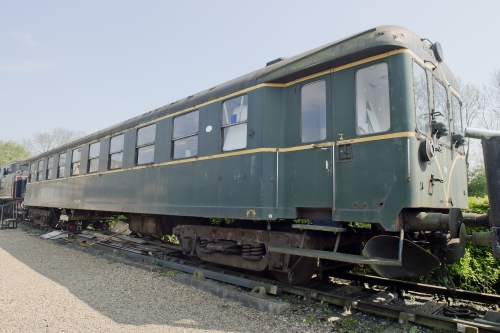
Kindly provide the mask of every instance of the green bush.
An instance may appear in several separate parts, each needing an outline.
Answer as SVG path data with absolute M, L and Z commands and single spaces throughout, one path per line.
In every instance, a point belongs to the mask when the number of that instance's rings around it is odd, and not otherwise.
M 489 201 L 487 196 L 486 195 L 482 197 L 475 197 L 469 196 L 468 201 L 469 209 L 464 211 L 464 212 L 471 213 L 484 214 L 488 213 L 489 207 Z
M 468 191 L 470 197 L 482 197 L 487 195 L 487 184 L 486 179 L 485 170 L 483 166 L 479 166 L 469 170 Z
M 448 266 L 452 278 L 457 288 L 473 291 L 490 293 L 494 292 L 498 289 L 500 280 L 500 260 L 492 257 L 491 248 L 487 247 L 478 246 L 471 243 L 467 243 L 465 256 L 457 262 Z M 489 208 L 488 197 L 469 197 L 469 209 L 465 212 L 482 214 L 487 213 Z M 488 228 L 476 228 L 467 228 L 467 233 L 482 231 L 488 231 Z
M 234 221 L 234 219 L 224 218 L 211 218 L 210 220 L 212 225 L 229 225 L 233 223 Z
M 115 225 L 118 221 L 127 221 L 127 218 L 123 215 L 117 215 L 115 218 L 115 219 L 107 221 L 109 222 L 109 230 L 111 230 Z

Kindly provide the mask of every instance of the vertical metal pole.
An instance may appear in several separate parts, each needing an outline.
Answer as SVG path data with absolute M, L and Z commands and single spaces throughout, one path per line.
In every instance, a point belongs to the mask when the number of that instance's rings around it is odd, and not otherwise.
M 333 212 L 334 214 L 337 210 L 336 205 L 336 190 L 335 171 L 335 144 L 336 143 L 332 142 L 332 148 L 331 146 L 332 156 L 332 202 L 333 200 L 332 204 Z
M 279 151 L 277 148 L 276 153 L 276 205 L 275 209 L 276 213 L 278 211 L 279 203 Z
M 410 137 L 407 137 L 407 165 L 408 171 L 407 182 L 410 182 L 411 178 L 411 163 L 410 146 Z
M 336 241 L 334 249 L 334 252 L 337 252 L 340 239 L 341 235 L 341 233 L 339 232 L 337 233 L 336 234 Z
M 492 253 L 494 258 L 500 258 L 500 236 L 499 232 L 500 226 L 500 158 L 499 160 L 500 152 L 500 136 L 494 136 L 490 137 L 482 138 L 483 154 L 489 202 L 489 214 L 492 242 Z
M 403 245 L 404 235 L 404 231 L 405 230 L 401 229 L 400 234 L 399 244 L 398 257 L 398 261 L 402 262 L 402 255 Z

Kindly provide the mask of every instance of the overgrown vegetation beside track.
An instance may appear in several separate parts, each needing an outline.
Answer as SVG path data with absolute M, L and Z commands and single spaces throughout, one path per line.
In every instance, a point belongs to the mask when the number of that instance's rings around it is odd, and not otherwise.
M 457 288 L 462 289 L 479 292 L 490 293 L 498 293 L 500 286 L 500 259 L 493 258 L 490 248 L 467 243 L 466 252 L 463 258 L 448 267 L 452 278 Z M 488 213 L 489 206 L 488 197 L 469 197 L 469 209 L 465 212 L 483 214 Z M 472 228 L 467 227 L 467 233 L 469 234 L 473 231 L 488 231 L 487 228 L 476 227 Z

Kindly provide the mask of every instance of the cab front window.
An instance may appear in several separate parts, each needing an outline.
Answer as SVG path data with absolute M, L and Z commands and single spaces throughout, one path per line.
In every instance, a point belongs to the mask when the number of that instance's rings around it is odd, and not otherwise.
M 461 112 L 461 107 L 459 99 L 454 95 L 452 95 L 452 110 L 453 118 L 452 116 L 453 122 L 453 132 L 455 133 L 459 133 L 463 134 L 463 130 Z
M 415 62 L 413 64 L 413 82 L 415 110 L 416 119 L 417 127 L 418 132 L 426 135 L 430 135 L 429 99 L 427 80 L 427 75 L 425 69 L 423 68 Z
M 451 115 L 452 115 L 453 130 L 453 134 L 458 134 L 463 134 L 463 127 L 461 111 L 461 105 L 460 101 L 456 96 L 452 94 L 452 101 L 451 105 L 452 109 Z M 458 150 L 459 152 L 464 153 L 464 147 L 463 145 L 459 145 Z M 452 144 L 456 143 L 454 140 Z
M 434 93 L 434 108 L 433 117 L 436 122 L 442 122 L 448 129 L 449 125 L 448 107 L 447 98 L 447 92 L 445 86 L 440 82 L 436 79 L 434 79 L 433 89 Z M 443 140 L 449 142 L 450 135 L 445 135 L 447 136 L 443 136 Z

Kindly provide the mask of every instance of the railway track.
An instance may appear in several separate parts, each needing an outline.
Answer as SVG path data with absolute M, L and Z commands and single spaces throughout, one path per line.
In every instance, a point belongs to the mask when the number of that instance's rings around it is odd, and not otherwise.
M 269 294 L 278 296 L 283 293 L 300 296 L 304 299 L 314 300 L 344 308 L 344 312 L 359 311 L 394 319 L 404 326 L 414 324 L 457 332 L 500 332 L 500 324 L 486 319 L 492 312 L 477 314 L 478 318 L 473 318 L 476 310 L 463 307 L 452 307 L 450 299 L 453 299 L 453 304 L 459 304 L 462 300 L 484 304 L 495 306 L 500 304 L 500 296 L 459 290 L 453 292 L 443 287 L 413 283 L 391 279 L 347 273 L 337 277 L 342 278 L 343 282 L 327 283 L 314 278 L 307 286 L 288 286 L 271 279 L 232 269 L 194 261 L 180 255 L 178 246 L 165 244 L 151 239 L 136 239 L 118 234 L 104 235 L 96 232 L 95 234 L 70 234 L 70 238 L 66 238 L 64 242 L 72 242 L 83 249 L 94 249 L 110 256 L 111 253 L 119 258 L 128 258 L 135 262 L 174 269 L 192 274 L 201 274 L 210 279 L 250 289 L 262 288 Z M 401 299 L 421 297 L 423 301 L 417 305 L 407 307 Z M 21 222 L 29 227 L 48 232 L 51 230 L 28 222 Z M 452 315 L 454 310 L 455 318 L 443 316 L 444 312 Z
M 448 300 L 449 299 L 456 299 L 495 305 L 500 305 L 500 295 L 474 292 L 458 289 L 454 290 L 448 289 L 444 287 L 426 284 L 417 283 L 385 278 L 376 276 L 353 274 L 354 273 L 337 274 L 337 277 L 366 284 L 390 287 L 395 289 L 400 293 L 404 291 L 411 291 L 441 296 Z

